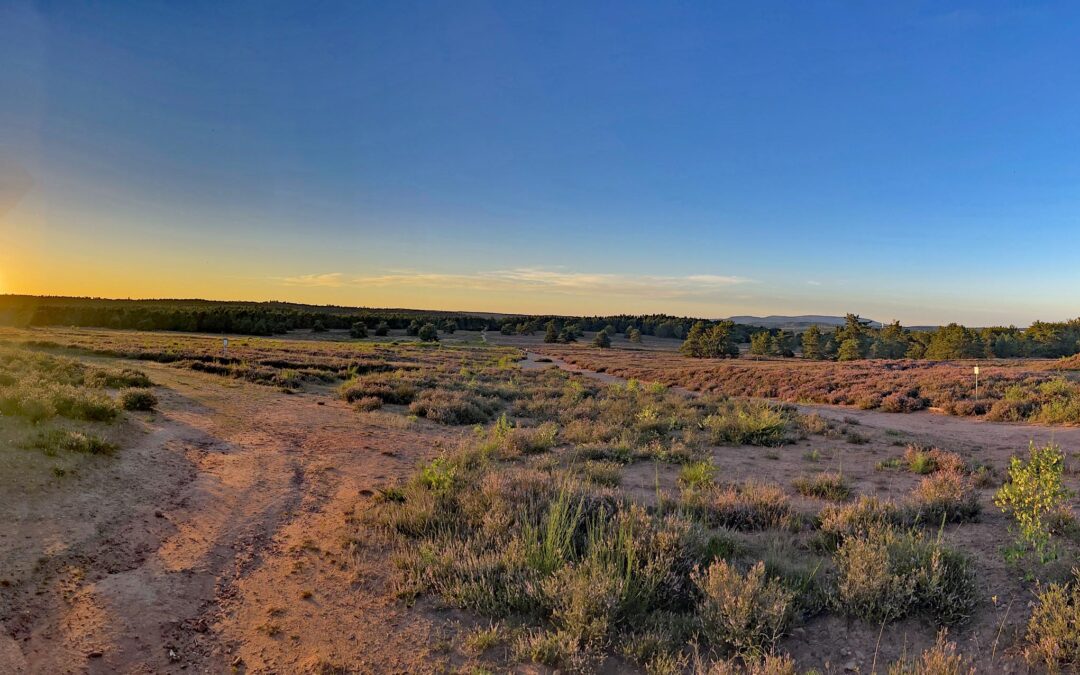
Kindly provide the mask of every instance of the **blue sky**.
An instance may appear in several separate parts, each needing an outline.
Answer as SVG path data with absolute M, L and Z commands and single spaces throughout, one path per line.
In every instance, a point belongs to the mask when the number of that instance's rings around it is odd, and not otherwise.
M 0 290 L 133 296 L 198 296 L 486 310 L 590 313 L 662 311 L 709 316 L 749 313 L 859 313 L 911 322 L 1018 323 L 1075 316 L 1080 259 L 1080 6 L 1072 3 L 756 2 L 24 3 L 0 5 L 0 236 Z

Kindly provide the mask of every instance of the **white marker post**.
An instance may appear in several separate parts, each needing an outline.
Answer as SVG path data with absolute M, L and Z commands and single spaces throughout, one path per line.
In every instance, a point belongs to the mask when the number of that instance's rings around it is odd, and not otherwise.
M 229 338 L 225 337 L 223 339 L 223 356 L 227 358 L 228 339 Z
M 978 386 L 979 366 L 975 364 L 974 368 L 975 386 L 975 399 L 977 402 L 979 398 L 978 391 Z

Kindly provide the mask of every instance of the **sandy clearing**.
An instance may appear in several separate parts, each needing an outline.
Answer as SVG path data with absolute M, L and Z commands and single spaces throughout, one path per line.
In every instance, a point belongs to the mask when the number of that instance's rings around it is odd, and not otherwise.
M 326 394 L 286 395 L 273 389 L 147 362 L 125 363 L 147 371 L 158 387 L 160 413 L 145 417 L 145 434 L 119 453 L 113 463 L 28 502 L 25 495 L 0 496 L 0 511 L 12 515 L 0 525 L 4 569 L 21 570 L 8 587 L 0 588 L 0 672 L 221 672 L 229 669 L 288 672 L 301 670 L 327 656 L 344 664 L 365 663 L 391 638 L 414 645 L 398 652 L 415 656 L 432 628 L 422 615 L 407 620 L 378 593 L 364 600 L 338 558 L 326 564 L 337 573 L 297 577 L 297 559 L 311 553 L 297 542 L 311 538 L 336 551 L 343 546 L 344 519 L 361 497 L 385 482 L 406 477 L 421 458 L 436 452 L 448 431 L 422 422 L 409 428 L 372 422 Z M 287 637 L 259 627 L 300 602 L 302 584 L 333 592 L 338 605 L 299 621 Z M 372 569 L 369 582 L 384 590 L 389 569 Z M 352 641 L 336 627 L 342 617 L 355 617 Z M 402 671 L 419 664 L 402 658 Z

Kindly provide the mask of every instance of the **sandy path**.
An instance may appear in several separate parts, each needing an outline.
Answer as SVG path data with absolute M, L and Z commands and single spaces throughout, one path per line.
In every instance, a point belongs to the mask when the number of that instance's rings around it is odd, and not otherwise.
M 913 413 L 893 413 L 819 404 L 799 404 L 797 409 L 806 413 L 816 413 L 834 419 L 851 418 L 868 427 L 901 431 L 917 437 L 925 435 L 940 441 L 974 448 L 1023 450 L 1031 440 L 1038 444 L 1054 441 L 1067 450 L 1080 450 L 1080 427 L 1061 427 L 1020 424 L 995 423 L 971 418 L 952 416 L 924 411 Z M 626 382 L 623 378 L 582 368 L 551 356 L 527 352 L 527 359 L 521 363 L 523 368 L 556 367 L 606 383 Z M 690 396 L 699 394 L 687 389 L 676 388 Z M 539 357 L 550 359 L 550 363 L 538 361 Z
M 368 422 L 331 396 L 313 394 L 285 395 L 273 389 L 140 361 L 158 387 L 160 412 L 147 419 L 145 435 L 119 454 L 115 463 L 44 501 L 25 503 L 22 514 L 1 526 L 12 530 L 0 554 L 24 572 L 9 588 L 0 588 L 0 672 L 222 672 L 230 669 L 289 672 L 319 666 L 325 654 L 351 666 L 395 639 L 414 642 L 406 654 L 418 655 L 431 626 L 414 619 L 396 635 L 391 627 L 400 612 L 363 611 L 364 603 L 382 603 L 376 593 L 360 601 L 354 578 L 366 555 L 345 539 L 347 518 L 361 498 L 386 481 L 407 476 L 420 457 L 436 452 L 445 430 L 422 424 L 404 430 L 399 424 Z M 315 593 L 302 601 L 303 590 L 318 583 L 338 602 L 320 615 Z M 305 559 L 314 555 L 338 576 L 330 576 Z M 375 570 L 367 581 L 382 591 L 386 581 Z M 270 624 L 296 621 L 288 634 Z

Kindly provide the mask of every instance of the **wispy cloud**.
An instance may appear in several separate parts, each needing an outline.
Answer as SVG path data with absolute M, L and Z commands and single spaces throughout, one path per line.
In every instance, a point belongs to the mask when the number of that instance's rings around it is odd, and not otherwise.
M 458 289 L 481 291 L 546 292 L 576 295 L 617 295 L 638 296 L 644 294 L 652 298 L 674 298 L 707 297 L 730 287 L 754 282 L 750 279 L 729 275 L 702 274 L 679 276 L 643 275 L 573 272 L 539 268 L 517 268 L 505 270 L 483 271 L 470 274 L 433 273 L 411 270 L 396 270 L 380 275 L 348 277 L 340 272 L 294 276 L 278 279 L 281 283 L 292 286 L 377 288 L 394 287 Z
M 823 284 L 819 281 L 813 280 L 808 280 L 805 282 L 809 285 L 814 286 L 820 286 Z
M 348 281 L 342 273 L 334 272 L 336 273 L 312 274 L 279 278 L 278 281 L 283 284 L 289 286 L 314 287 L 341 287 L 347 285 Z

